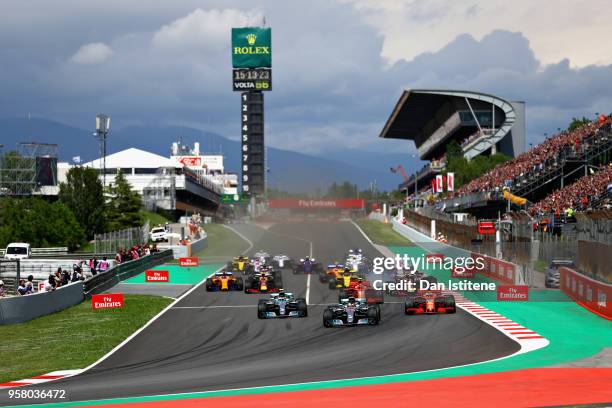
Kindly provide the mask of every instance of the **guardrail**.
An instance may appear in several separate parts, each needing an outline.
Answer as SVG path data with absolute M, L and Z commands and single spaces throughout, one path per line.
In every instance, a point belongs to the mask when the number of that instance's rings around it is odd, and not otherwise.
M 149 268 L 163 263 L 173 258 L 173 254 L 172 250 L 165 250 L 136 260 L 125 262 L 114 267 L 103 273 L 97 274 L 84 282 L 84 290 L 86 298 L 90 298 L 93 294 L 97 294 L 109 289 L 117 283 L 135 276 Z
M 588 310 L 608 320 L 612 320 L 612 284 L 601 282 L 590 278 L 566 267 L 559 268 L 560 274 L 560 289 L 577 303 Z
M 52 255 L 63 255 L 68 254 L 68 247 L 51 247 L 47 248 L 31 248 L 31 252 L 32 256 L 39 255 L 37 256 Z M 0 257 L 4 257 L 5 253 L 6 253 L 6 249 L 0 249 Z

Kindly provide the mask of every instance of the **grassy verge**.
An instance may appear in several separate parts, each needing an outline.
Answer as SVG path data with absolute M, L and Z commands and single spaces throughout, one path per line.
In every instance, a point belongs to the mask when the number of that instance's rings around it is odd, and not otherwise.
M 202 226 L 208 235 L 208 247 L 193 255 L 200 257 L 232 257 L 238 255 L 248 248 L 247 242 L 245 241 L 232 231 L 220 224 L 206 224 Z
M 170 220 L 158 213 L 147 211 L 141 211 L 141 215 L 144 223 L 149 220 L 149 225 L 152 229 L 154 226 L 163 225 Z
M 408 246 L 413 245 L 412 242 L 402 236 L 393 230 L 391 224 L 385 224 L 375 220 L 364 219 L 360 219 L 356 221 L 359 226 L 374 243 L 386 246 Z
M 153 296 L 135 295 L 125 295 L 125 309 L 92 310 L 90 301 L 86 301 L 65 310 L 24 323 L 0 327 L 0 342 L 2 349 L 2 363 L 0 367 L 0 382 L 22 379 L 59 370 L 84 368 L 97 360 L 135 331 L 170 303 L 171 299 Z

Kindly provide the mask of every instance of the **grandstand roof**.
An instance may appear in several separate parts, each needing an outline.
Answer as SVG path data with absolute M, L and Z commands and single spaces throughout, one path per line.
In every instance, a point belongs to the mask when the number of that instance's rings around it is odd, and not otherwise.
M 168 158 L 149 152 L 135 148 L 130 148 L 125 150 L 106 156 L 106 168 L 148 168 L 179 167 L 176 162 Z M 91 167 L 98 168 L 101 166 L 100 159 L 97 159 L 84 164 L 85 167 Z
M 392 112 L 379 136 L 383 138 L 389 138 L 413 140 L 419 150 L 419 156 L 423 159 L 429 159 L 435 154 L 437 147 L 441 145 L 456 132 L 465 127 L 466 121 L 460 117 L 459 112 L 464 112 L 471 116 L 471 112 L 478 110 L 497 110 L 495 122 L 509 119 L 513 121 L 515 115 L 513 105 L 509 102 L 499 97 L 481 92 L 458 90 L 440 90 L 414 89 L 404 91 Z

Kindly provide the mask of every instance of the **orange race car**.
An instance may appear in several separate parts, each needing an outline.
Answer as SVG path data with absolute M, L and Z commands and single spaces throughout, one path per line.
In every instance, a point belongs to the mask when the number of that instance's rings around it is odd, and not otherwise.
M 230 290 L 243 291 L 243 282 L 242 278 L 233 276 L 231 272 L 224 271 L 215 273 L 214 276 L 207 278 L 205 285 L 207 291 L 232 291 Z
M 327 270 L 319 272 L 319 279 L 321 283 L 326 283 L 330 281 L 330 280 L 334 281 L 341 276 L 344 271 L 344 264 L 337 262 L 327 265 Z

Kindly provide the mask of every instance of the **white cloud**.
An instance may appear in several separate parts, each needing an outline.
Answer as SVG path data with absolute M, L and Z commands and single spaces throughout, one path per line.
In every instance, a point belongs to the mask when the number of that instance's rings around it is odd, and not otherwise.
M 610 6 L 609 0 L 545 0 L 540 1 L 524 0 L 457 1 L 439 0 L 339 0 L 353 5 L 361 14 L 364 20 L 378 29 L 385 39 L 382 55 L 391 63 L 402 59 L 410 60 L 422 53 L 437 51 L 460 34 L 467 33 L 478 39 L 497 29 L 521 32 L 528 38 L 534 51 L 544 65 L 558 62 L 567 57 L 575 68 L 594 64 L 601 65 L 612 63 L 612 47 L 608 40 L 612 32 L 608 10 Z
M 237 27 L 261 24 L 263 14 L 257 11 L 244 11 L 236 9 L 226 9 L 220 10 L 216 9 L 208 10 L 197 9 L 183 17 L 175 20 L 159 29 L 153 36 L 153 43 L 156 47 L 178 51 L 195 50 L 229 50 L 230 32 L 231 27 Z
M 77 52 L 71 57 L 71 61 L 80 64 L 97 64 L 101 63 L 105 61 L 112 56 L 113 52 L 111 47 L 103 43 L 92 43 L 81 46 Z

